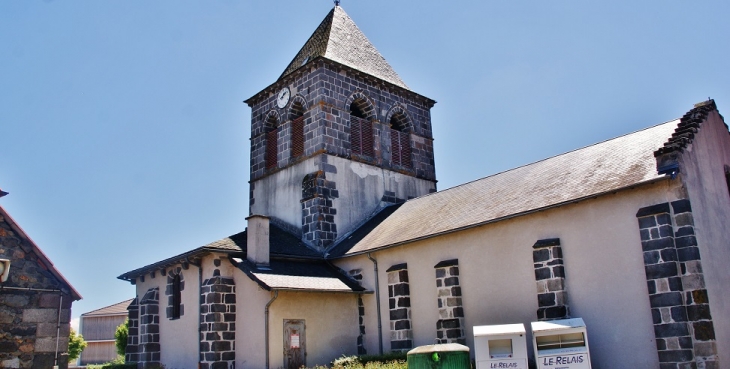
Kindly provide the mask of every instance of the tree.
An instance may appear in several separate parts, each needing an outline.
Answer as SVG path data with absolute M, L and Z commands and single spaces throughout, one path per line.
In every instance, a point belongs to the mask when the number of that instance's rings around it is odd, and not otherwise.
M 125 355 L 128 338 L 129 321 L 127 318 L 124 323 L 120 324 L 116 329 L 115 334 L 117 353 L 122 356 Z
M 68 358 L 69 362 L 75 360 L 79 357 L 81 353 L 87 346 L 87 342 L 84 340 L 82 335 L 76 333 L 71 327 L 69 336 L 68 353 Z

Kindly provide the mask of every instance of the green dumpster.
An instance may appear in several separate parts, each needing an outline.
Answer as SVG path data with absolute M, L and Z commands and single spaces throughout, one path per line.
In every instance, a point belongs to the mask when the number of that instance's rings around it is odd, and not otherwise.
M 463 345 L 454 343 L 448 344 L 440 344 L 420 346 L 411 350 L 407 353 L 407 361 L 408 369 L 470 369 L 470 365 L 471 367 L 469 348 Z

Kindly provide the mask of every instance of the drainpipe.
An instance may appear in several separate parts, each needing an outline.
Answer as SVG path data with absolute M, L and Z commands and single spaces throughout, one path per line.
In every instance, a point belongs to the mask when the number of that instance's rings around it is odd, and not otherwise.
M 59 304 L 57 322 L 57 334 L 56 347 L 54 357 L 54 369 L 58 368 L 58 356 L 60 336 L 60 325 L 62 305 L 63 294 L 63 290 L 53 289 L 45 289 L 25 287 L 8 287 L 0 285 L 0 291 L 5 290 L 29 291 L 34 292 L 60 292 L 59 297 Z
M 278 290 L 274 290 L 274 295 L 269 302 L 265 305 L 265 349 L 266 361 L 265 359 L 266 364 L 265 368 L 268 369 L 270 368 L 269 357 L 270 346 L 269 343 L 269 308 L 270 306 L 278 296 Z
M 367 253 L 367 257 L 373 262 L 374 266 L 375 281 L 376 303 L 377 314 L 378 328 L 379 352 L 380 355 L 383 355 L 383 347 L 382 324 L 381 316 L 380 299 L 380 291 L 379 284 L 378 267 L 377 260 L 372 257 L 370 253 Z
M 58 310 L 57 329 L 57 336 L 55 353 L 54 357 L 55 357 L 54 369 L 58 368 L 58 353 L 60 337 L 60 326 L 61 314 L 63 295 L 59 295 L 59 306 Z
M 199 286 L 198 299 L 199 300 L 202 293 L 202 260 L 197 264 L 190 261 L 189 257 L 186 257 L 185 261 L 189 264 L 197 267 L 199 272 L 198 275 L 198 282 Z M 201 333 L 202 317 L 200 309 L 200 301 L 198 301 L 198 321 L 199 319 L 198 328 L 198 338 L 200 337 Z M 198 368 L 200 368 L 201 356 L 201 351 L 200 344 L 198 344 Z

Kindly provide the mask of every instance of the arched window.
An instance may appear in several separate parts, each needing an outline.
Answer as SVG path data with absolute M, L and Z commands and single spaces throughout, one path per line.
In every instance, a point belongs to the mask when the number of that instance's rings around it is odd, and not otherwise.
M 354 154 L 373 157 L 373 130 L 372 123 L 369 116 L 370 107 L 365 97 L 358 97 L 351 103 L 349 108 L 350 112 L 350 136 L 351 152 Z
M 410 130 L 407 116 L 401 111 L 393 113 L 389 122 L 391 127 L 390 131 L 391 143 L 391 160 L 394 165 L 410 168 L 411 166 Z
M 181 279 L 180 274 L 175 274 L 173 278 L 172 285 L 171 319 L 179 319 L 181 315 L 181 307 L 182 303 L 181 298 Z
M 278 119 L 276 114 L 270 114 L 267 118 L 265 125 L 266 139 L 265 156 L 266 170 L 272 169 L 277 167 L 278 135 Z
M 290 110 L 291 128 L 291 158 L 298 158 L 304 154 L 304 107 L 301 101 L 294 101 Z

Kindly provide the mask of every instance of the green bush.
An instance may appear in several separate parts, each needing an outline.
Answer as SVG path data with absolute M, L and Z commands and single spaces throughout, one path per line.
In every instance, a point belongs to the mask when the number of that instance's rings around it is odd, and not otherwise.
M 380 355 L 363 355 L 358 358 L 361 363 L 366 364 L 372 362 L 380 362 L 403 361 L 407 360 L 407 352 L 390 352 Z
M 119 356 L 114 360 L 107 363 L 95 365 L 87 365 L 86 369 L 137 369 L 137 364 L 133 362 L 127 363 L 124 362 L 124 356 Z
M 316 366 L 312 369 L 325 369 L 329 368 L 334 369 L 407 369 L 406 357 L 406 353 L 401 353 L 396 352 L 382 355 L 347 356 L 343 356 L 333 361 L 330 365 L 330 367 L 324 366 Z

